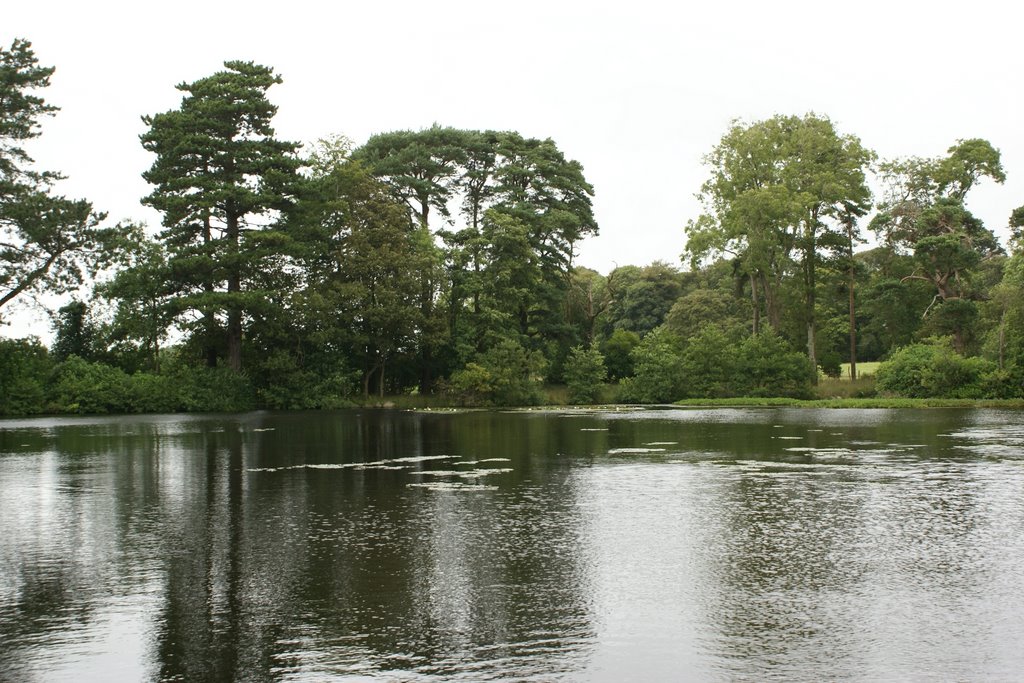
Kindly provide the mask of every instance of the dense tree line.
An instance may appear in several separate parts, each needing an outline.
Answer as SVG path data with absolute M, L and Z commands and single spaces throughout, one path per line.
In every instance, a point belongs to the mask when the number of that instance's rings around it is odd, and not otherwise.
M 842 362 L 885 360 L 876 389 L 896 395 L 1021 396 L 1024 392 L 1024 299 L 1023 206 L 1009 219 L 1015 235 L 1011 256 L 965 205 L 969 191 L 980 182 L 1005 180 L 998 151 L 984 139 L 960 140 L 938 158 L 879 161 L 857 137 L 840 133 L 828 118 L 813 114 L 734 123 L 705 159 L 709 178 L 700 190 L 705 211 L 687 225 L 686 271 L 663 261 L 600 273 L 573 264 L 578 244 L 598 230 L 582 165 L 564 156 L 554 141 L 502 131 L 432 128 L 376 134 L 360 147 L 338 136 L 306 149 L 276 136 L 268 91 L 282 80 L 269 66 L 230 61 L 216 74 L 177 86 L 183 97 L 177 109 L 146 116 L 142 144 L 154 160 L 144 176 L 153 189 L 143 201 L 164 217 L 158 232 L 127 224 L 111 225 L 86 202 L 54 195 L 57 173 L 36 171 L 21 146 L 55 110 L 39 96 L 53 69 L 40 67 L 26 40 L 0 52 L 0 306 L 40 293 L 80 293 L 54 316 L 56 339 L 49 349 L 34 339 L 0 340 L 0 414 L 337 407 L 370 395 L 438 394 L 460 404 L 529 404 L 543 401 L 542 384 L 567 384 L 569 400 L 664 402 L 690 397 L 810 396 L 820 374 L 837 375 Z M 885 188 L 878 198 L 868 188 L 873 173 Z M 87 299 L 79 286 L 103 272 Z M 861 249 L 869 231 L 878 246 Z

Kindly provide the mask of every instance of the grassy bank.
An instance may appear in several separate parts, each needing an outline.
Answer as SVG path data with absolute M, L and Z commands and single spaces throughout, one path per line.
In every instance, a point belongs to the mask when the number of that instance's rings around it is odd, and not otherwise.
M 676 405 L 694 407 L 770 407 L 774 406 L 818 408 L 999 408 L 1024 409 L 1024 399 L 918 399 L 896 398 L 831 398 L 806 400 L 785 398 L 727 398 L 725 399 L 687 399 L 676 402 Z
M 918 399 L 840 396 L 829 395 L 830 387 L 823 387 L 817 399 L 776 398 L 772 397 L 742 397 L 713 399 L 707 398 L 679 400 L 674 405 L 690 407 L 795 407 L 818 408 L 995 408 L 1024 409 L 1024 399 Z M 355 402 L 358 406 L 407 410 L 457 410 L 462 408 L 449 397 L 412 395 L 360 398 Z M 545 406 L 569 406 L 564 388 L 557 385 L 545 386 Z M 612 400 L 602 400 L 599 404 L 603 406 L 615 406 L 614 393 L 610 388 L 601 396 Z M 850 386 L 851 382 L 844 380 L 843 384 Z M 858 389 L 862 391 L 867 389 L 862 386 Z

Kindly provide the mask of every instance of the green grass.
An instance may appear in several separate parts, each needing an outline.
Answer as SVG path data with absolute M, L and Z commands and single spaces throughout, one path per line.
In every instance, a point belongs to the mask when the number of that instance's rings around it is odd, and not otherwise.
M 857 369 L 858 379 L 865 377 L 874 376 L 881 362 L 857 362 Z M 850 363 L 841 363 L 841 370 L 840 379 L 850 381 Z
M 814 397 L 818 399 L 836 399 L 871 398 L 875 396 L 875 376 L 858 376 L 857 381 L 852 381 L 848 378 L 837 378 L 821 377 L 817 386 L 813 388 Z

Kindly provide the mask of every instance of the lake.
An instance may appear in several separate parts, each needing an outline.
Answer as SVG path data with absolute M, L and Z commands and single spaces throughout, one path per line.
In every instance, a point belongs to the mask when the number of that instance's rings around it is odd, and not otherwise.
M 358 411 L 0 420 L 0 681 L 345 681 L 1014 680 L 1024 671 L 1024 413 L 998 410 L 828 410 L 765 408 L 438 412 Z

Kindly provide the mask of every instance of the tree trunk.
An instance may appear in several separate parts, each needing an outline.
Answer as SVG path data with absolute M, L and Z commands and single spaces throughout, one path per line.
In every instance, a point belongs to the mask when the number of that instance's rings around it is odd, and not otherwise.
M 752 334 L 756 336 L 760 333 L 760 304 L 758 288 L 757 275 L 750 276 L 751 294 L 753 315 L 752 322 Z
M 778 301 L 778 282 L 769 285 L 767 278 L 764 278 L 762 283 L 769 324 L 776 332 L 781 328 L 781 314 Z
M 805 227 L 804 261 L 805 291 L 805 316 L 807 328 L 807 352 L 811 367 L 811 383 L 816 386 L 818 382 L 818 376 L 816 350 L 816 324 L 815 315 L 816 293 L 816 271 L 815 267 L 816 249 L 817 210 L 811 212 Z
M 1000 321 L 998 343 L 999 347 L 998 352 L 998 367 L 1001 372 L 1004 368 L 1005 340 L 1005 324 L 1006 312 L 1004 306 Z
M 240 266 L 238 259 L 239 243 L 239 216 L 232 206 L 232 202 L 228 202 L 226 221 L 226 236 L 228 240 L 228 253 L 231 260 L 228 278 L 228 295 L 240 293 L 241 289 Z M 238 304 L 230 301 L 228 311 L 227 335 L 228 357 L 228 365 L 234 372 L 240 372 L 241 368 L 242 320 L 242 313 Z
M 856 358 L 856 331 L 855 308 L 855 299 L 853 274 L 851 269 L 849 288 L 849 327 L 850 349 L 849 355 L 850 359 L 850 376 L 852 381 L 857 379 Z
M 847 215 L 846 225 L 849 249 L 849 269 L 848 273 L 849 279 L 849 309 L 850 377 L 852 382 L 857 379 L 856 360 L 856 329 L 855 306 L 855 272 L 854 249 L 854 238 L 853 229 L 856 221 L 852 216 Z
M 203 312 L 205 336 L 204 343 L 204 351 L 206 358 L 206 364 L 208 368 L 215 368 L 217 364 L 217 348 L 214 341 L 219 335 L 218 325 L 213 311 L 207 310 Z M 209 214 L 204 216 L 203 237 L 207 250 L 212 239 L 212 234 Z M 203 284 L 204 293 L 213 294 L 214 286 L 208 275 Z

